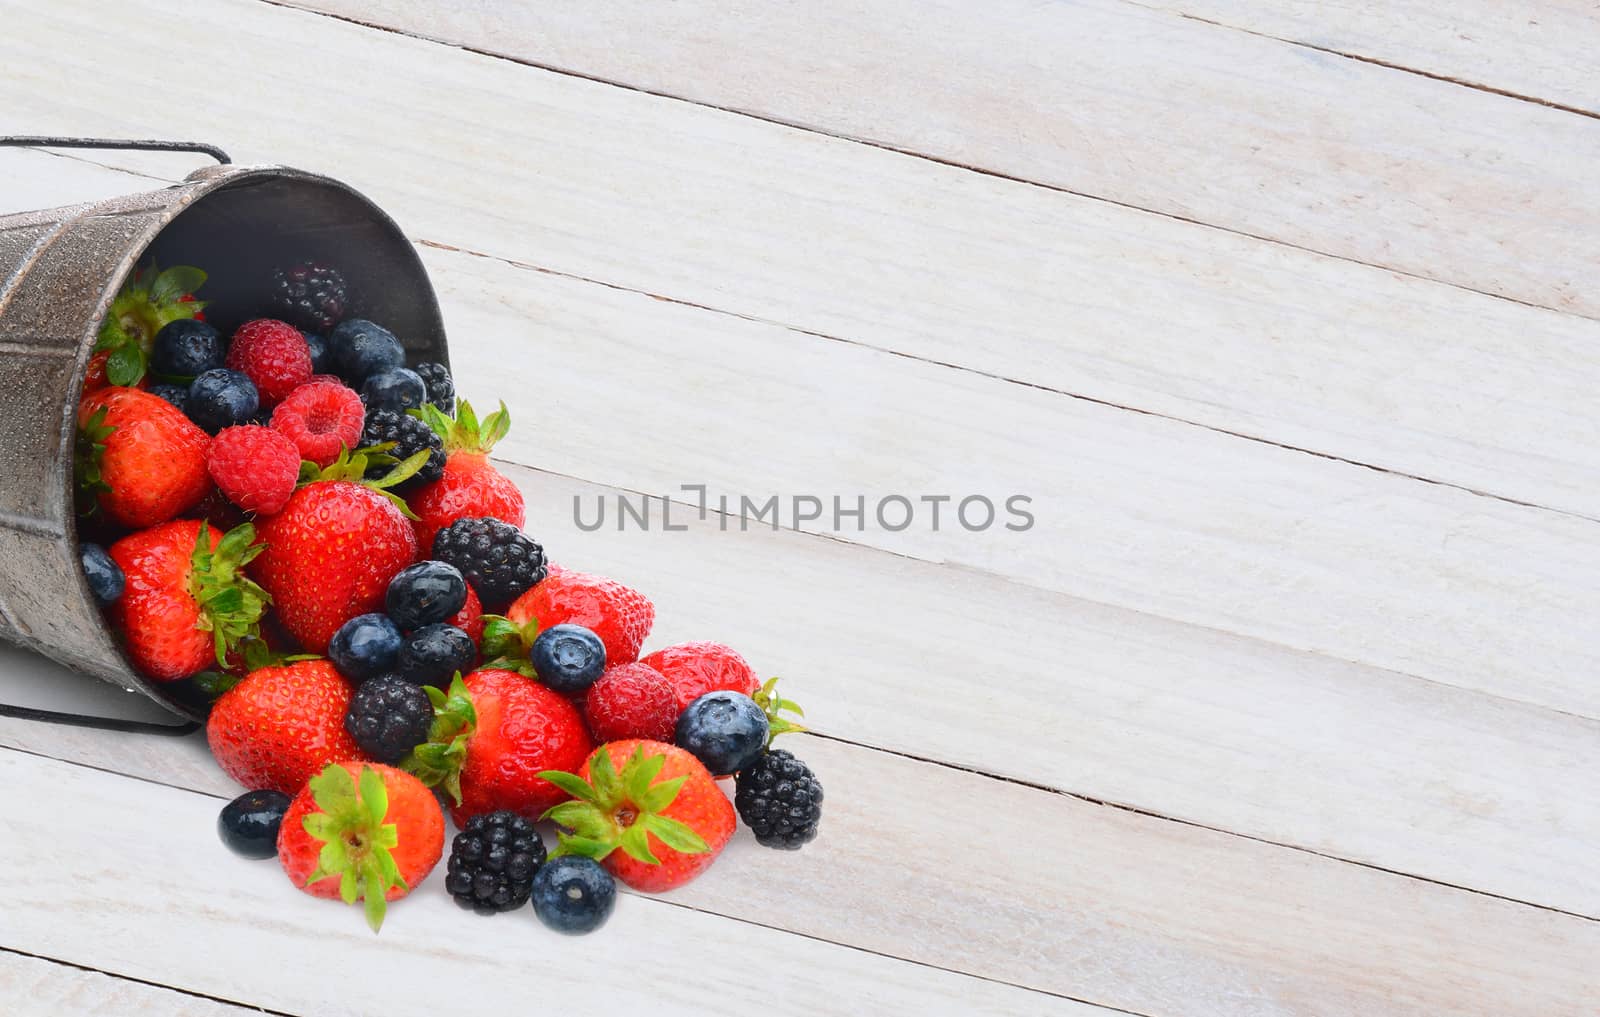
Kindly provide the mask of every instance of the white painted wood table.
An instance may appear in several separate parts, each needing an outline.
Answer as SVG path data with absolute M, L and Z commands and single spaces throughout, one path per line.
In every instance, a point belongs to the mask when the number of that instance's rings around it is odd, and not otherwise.
M 0 720 L 0 1012 L 7 1014 L 425 1014 L 482 1011 L 857 1014 L 940 1013 L 1288 1017 L 1600 1014 L 1600 193 L 1600 6 L 1568 0 L 1342 3 L 1162 0 L 551 4 L 404 0 L 0 1 L 0 133 L 198 137 L 251 162 L 285 162 L 347 179 L 391 211 L 419 246 L 440 293 L 464 392 L 510 402 L 517 426 L 501 453 L 529 498 L 530 527 L 560 561 L 632 581 L 659 606 L 654 645 L 696 637 L 730 641 L 805 701 L 817 734 L 795 739 L 830 791 L 821 839 L 797 855 L 761 850 L 743 832 L 709 875 L 666 898 L 627 897 L 599 937 L 564 940 L 523 919 L 478 920 L 430 885 L 395 910 L 381 935 L 220 848 L 211 825 L 230 787 L 197 738 L 163 740 Z M 160 185 L 190 168 L 173 157 L 11 152 L 0 158 L 5 210 L 43 207 Z M 130 697 L 5 649 L 0 694 L 14 703 L 141 713 Z M 644 493 L 658 498 L 652 530 L 577 527 L 572 504 Z M 739 501 L 777 495 L 784 526 L 738 526 Z M 1002 506 L 994 525 L 969 530 L 954 513 L 967 495 Z M 1033 526 L 1008 530 L 1008 496 L 1025 495 Z M 822 518 L 794 521 L 794 497 L 820 498 Z M 687 530 L 660 530 L 661 497 Z

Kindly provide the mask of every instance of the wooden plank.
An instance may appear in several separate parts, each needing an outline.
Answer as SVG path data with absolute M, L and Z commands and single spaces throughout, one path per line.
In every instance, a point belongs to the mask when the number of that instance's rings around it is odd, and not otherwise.
M 528 912 L 486 927 L 482 918 L 456 908 L 442 889 L 442 868 L 391 914 L 380 937 L 371 934 L 356 914 L 293 891 L 274 863 L 249 863 L 228 854 L 214 837 L 216 799 L 7 751 L 0 756 L 16 804 L 35 813 L 13 825 L 0 851 L 7 870 L 0 882 L 9 898 L 0 937 L 6 945 L 209 994 L 249 999 L 269 1008 L 320 1014 L 438 1014 L 460 1004 L 462 984 L 471 984 L 475 1002 L 504 1007 L 521 1004 L 535 991 L 543 1008 L 574 1012 L 590 1009 L 599 983 L 613 1007 L 666 1014 L 703 1014 L 710 998 L 731 1010 L 775 1005 L 788 1012 L 849 1015 L 865 1004 L 898 1014 L 921 1013 L 954 996 L 975 1013 L 1002 1015 L 1030 1012 L 1092 1017 L 1103 1010 L 1039 993 L 917 965 L 641 897 L 625 897 L 599 940 L 562 937 L 542 930 Z M 669 973 L 617 979 L 617 958 L 658 958 L 671 942 Z M 676 972 L 760 971 L 760 977 L 717 979 L 714 996 L 705 979 Z M 40 879 L 40 859 L 49 857 L 75 879 Z M 754 868 L 754 856 L 720 866 Z
M 275 867 L 241 862 L 207 839 L 218 800 L 7 750 L 0 752 L 0 774 L 19 797 L 21 821 L 0 844 L 0 888 L 8 902 L 6 936 L 24 950 L 65 958 L 115 956 L 119 972 L 288 1009 L 352 1004 L 332 987 L 353 968 L 373 973 L 366 1013 L 402 1000 L 413 1013 L 452 997 L 464 971 L 490 1002 L 526 992 L 526 957 L 537 955 L 566 975 L 544 990 L 550 1006 L 575 1005 L 616 956 L 647 956 L 651 943 L 673 942 L 678 971 L 763 969 L 762 958 L 788 957 L 784 970 L 726 988 L 728 1008 L 771 996 L 824 1013 L 857 1013 L 868 1000 L 906 1014 L 961 992 L 964 1012 L 1099 1012 L 1065 1000 L 891 960 L 863 950 L 948 958 L 964 966 L 1141 1014 L 1181 1017 L 1247 1012 L 1263 1015 L 1585 1014 L 1600 985 L 1589 961 L 1600 944 L 1599 924 L 845 745 L 800 738 L 802 749 L 831 788 L 827 833 L 805 851 L 773 857 L 741 834 L 708 875 L 668 897 L 682 909 L 630 895 L 605 931 L 605 951 L 511 924 L 484 936 L 481 919 L 453 908 L 432 877 L 374 939 L 351 915 L 288 890 Z M 704 990 L 697 980 L 612 981 L 618 1007 L 648 990 L 662 1012 L 691 1012 Z M 34 875 L 47 849 L 80 878 L 62 885 Z M 225 948 L 228 956 L 274 956 L 275 968 L 215 964 L 210 953 Z M 802 932 L 813 940 L 715 916 L 714 911 Z M 864 951 L 830 946 L 823 939 L 852 941 Z M 106 829 L 137 831 L 137 836 L 105 838 Z
M 0 1000 L 6 1001 L 6 1012 L 12 1017 L 121 1017 L 135 1013 L 158 1014 L 162 1017 L 237 1017 L 260 1012 L 257 1008 L 235 1005 L 0 949 Z
M 1143 4 L 1322 49 L 1342 53 L 1593 114 L 1600 113 L 1600 65 L 1593 43 L 1600 30 L 1600 12 L 1589 0 L 1526 0 L 1513 4 L 1479 0 L 1441 4 L 1418 0 L 1352 0 L 1334 5 L 1313 0 L 1139 0 Z
M 638 0 L 607 4 L 605 10 L 506 2 L 448 6 L 408 0 L 292 0 L 296 4 L 656 92 L 887 146 L 1539 304 L 1596 316 L 1600 299 L 1587 284 L 1600 202 L 1584 168 L 1600 150 L 1600 124 L 1552 109 L 1313 51 L 1119 0 L 1045 4 L 1013 0 L 974 5 L 958 0 L 764 5 L 759 11 L 721 0 L 664 5 Z M 1573 17 L 1577 29 L 1549 60 L 1593 38 L 1592 22 Z M 1474 29 L 1493 34 L 1495 24 L 1528 14 L 1521 5 Z M 1452 8 L 1427 20 L 1466 22 L 1473 14 Z M 1592 54 L 1569 67 L 1575 81 L 1593 64 Z
M 1600 381 L 1600 325 L 1145 214 L 370 31 L 299 12 L 243 4 L 223 27 L 194 25 L 200 45 L 231 46 L 248 39 L 246 73 L 272 84 L 271 97 L 239 95 L 222 111 L 200 82 L 174 84 L 196 120 L 189 128 L 234 148 L 239 159 L 302 161 L 365 186 L 417 236 L 1160 414 L 1503 496 L 1600 518 L 1600 454 L 1590 400 Z M 42 48 L 0 52 L 16 70 L 0 92 L 17 121 L 87 131 L 159 131 L 167 126 L 157 111 L 127 110 L 128 122 L 101 119 L 45 83 L 54 70 L 28 71 L 46 49 L 69 63 L 79 91 L 106 102 L 136 86 L 105 33 L 78 29 L 85 9 L 67 3 L 16 14 Z M 156 4 L 111 34 L 155 44 L 160 25 L 179 15 Z
M 480 352 L 456 358 L 464 393 L 538 392 L 500 450 L 506 458 L 628 490 L 693 499 L 681 485 L 706 484 L 711 506 L 779 495 L 783 526 L 795 521 L 794 496 L 821 497 L 826 518 L 801 525 L 903 554 L 993 573 L 1043 588 L 1592 717 L 1600 716 L 1599 645 L 1589 637 L 1589 607 L 1600 595 L 1600 527 L 1593 522 L 1483 497 L 867 349 L 449 252 L 427 253 L 453 334 Z M 1023 524 L 1000 508 L 990 529 L 969 533 L 953 516 L 961 498 L 982 495 L 1000 506 L 1013 494 L 1029 495 L 1036 522 L 1026 533 L 1004 528 Z M 905 511 L 892 505 L 882 525 L 873 508 L 889 494 L 911 499 L 915 524 L 895 533 Z M 938 532 L 922 495 L 950 495 Z M 866 498 L 866 519 L 833 518 L 833 497 L 846 509 Z M 576 528 L 565 507 L 542 527 Z M 973 504 L 968 522 L 982 523 L 981 505 Z
M 580 532 L 563 523 L 573 498 L 615 493 L 557 476 L 512 469 L 529 502 L 534 528 L 561 562 L 629 580 L 653 597 L 659 612 L 651 647 L 698 638 L 723 639 L 740 648 L 763 674 L 781 674 L 817 729 L 836 737 L 1024 780 L 1194 823 L 1590 916 L 1600 916 L 1600 874 L 1587 862 L 1600 835 L 1600 803 L 1571 792 L 1571 774 L 1600 770 L 1600 723 L 1020 586 L 983 573 L 955 570 L 794 532 L 721 532 L 716 521 L 687 519 L 683 532 Z M 38 725 L 0 720 L 0 743 L 223 795 L 234 791 L 200 749 L 176 759 L 164 740 L 77 735 Z M 0 701 L 18 701 L 23 690 L 83 684 L 49 662 L 12 649 L 0 655 Z

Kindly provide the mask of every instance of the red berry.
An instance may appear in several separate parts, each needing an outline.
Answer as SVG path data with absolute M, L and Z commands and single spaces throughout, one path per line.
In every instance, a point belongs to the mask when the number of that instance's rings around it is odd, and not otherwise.
M 547 571 L 546 578 L 515 601 L 505 614 L 520 626 L 535 618 L 542 629 L 565 623 L 580 625 L 594 631 L 604 644 L 608 665 L 636 661 L 641 646 L 653 626 L 654 610 L 652 603 L 642 593 L 613 580 L 568 569 Z
M 730 691 L 752 696 L 761 685 L 754 671 L 741 655 L 729 647 L 715 642 L 701 641 L 671 646 L 653 652 L 640 661 L 663 674 L 673 687 L 679 712 L 700 696 L 713 691 Z
M 594 739 L 601 743 L 637 738 L 659 741 L 672 741 L 679 710 L 672 685 L 661 673 L 641 663 L 624 663 L 609 667 L 588 691 L 584 707 L 585 716 Z
M 465 631 L 475 644 L 481 643 L 484 629 L 483 610 L 481 602 L 472 585 L 468 582 L 466 599 L 462 608 L 448 623 Z
M 208 449 L 207 465 L 211 478 L 228 498 L 241 509 L 264 515 L 273 514 L 281 510 L 295 490 L 301 461 L 299 452 L 293 442 L 273 428 L 256 425 L 226 427 L 213 438 Z
M 334 462 L 342 449 L 359 447 L 366 412 L 358 394 L 342 384 L 314 382 L 296 388 L 273 412 L 272 427 L 285 435 L 296 447 L 301 457 L 325 468 Z
M 309 348 L 302 334 L 295 328 L 283 322 L 269 319 L 257 319 L 245 323 L 235 331 L 225 360 L 226 366 L 245 373 L 257 387 L 262 407 L 273 407 L 311 377 L 312 367 Z

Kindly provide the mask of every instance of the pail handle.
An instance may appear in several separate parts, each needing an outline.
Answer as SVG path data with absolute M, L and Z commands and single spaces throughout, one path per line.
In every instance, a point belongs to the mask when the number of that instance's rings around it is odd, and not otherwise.
M 76 148 L 87 149 L 138 150 L 199 153 L 211 156 L 220 164 L 227 165 L 232 163 L 230 156 L 220 148 L 206 143 L 189 141 L 119 139 L 73 137 L 22 136 L 0 136 L 0 147 Z

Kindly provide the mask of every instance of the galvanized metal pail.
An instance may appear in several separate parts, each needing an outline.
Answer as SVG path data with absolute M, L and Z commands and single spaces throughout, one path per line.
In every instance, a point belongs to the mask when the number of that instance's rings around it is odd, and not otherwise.
M 174 697 L 133 670 L 105 624 L 81 572 L 72 485 L 76 410 L 87 365 L 102 317 L 129 274 L 149 257 L 161 265 L 190 264 L 207 270 L 208 317 L 224 331 L 258 312 L 274 267 L 308 259 L 337 264 L 357 296 L 361 315 L 381 322 L 402 339 L 414 359 L 448 362 L 443 324 L 432 286 L 412 244 L 385 213 L 357 191 L 333 179 L 285 167 L 223 165 L 201 169 L 173 187 L 68 207 L 0 216 L 0 616 L 0 636 L 125 689 L 143 693 L 176 713 L 197 718 L 200 707 Z M 208 146 L 179 146 L 207 152 L 227 158 Z M 131 147 L 173 147 L 135 142 Z

